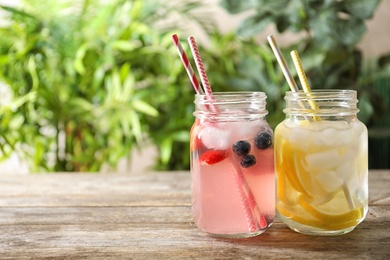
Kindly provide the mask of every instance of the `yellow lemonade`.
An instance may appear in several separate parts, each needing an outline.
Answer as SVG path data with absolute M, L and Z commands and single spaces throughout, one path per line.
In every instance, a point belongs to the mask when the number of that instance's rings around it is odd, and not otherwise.
M 309 120 L 296 120 L 289 118 L 280 123 L 275 131 L 275 156 L 276 190 L 276 209 L 282 220 L 292 229 L 302 233 L 327 235 L 344 234 L 354 229 L 364 218 L 367 212 L 368 182 L 368 167 L 367 128 L 358 120 L 345 121 Z

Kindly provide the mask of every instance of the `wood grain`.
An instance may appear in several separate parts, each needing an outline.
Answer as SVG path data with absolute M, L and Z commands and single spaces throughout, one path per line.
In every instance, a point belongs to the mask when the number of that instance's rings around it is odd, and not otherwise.
M 370 190 L 370 203 L 369 212 L 365 221 L 349 234 L 333 237 L 308 236 L 293 232 L 277 219 L 271 228 L 260 236 L 248 239 L 218 239 L 209 237 L 200 232 L 192 222 L 190 208 L 190 176 L 188 172 L 166 173 L 149 173 L 137 175 L 102 174 L 74 174 L 30 175 L 22 176 L 0 175 L 0 259 L 42 259 L 47 258 L 70 259 L 100 259 L 104 258 L 147 259 L 179 259 L 196 258 L 211 259 L 375 259 L 390 259 L 390 192 L 390 171 L 372 171 L 369 176 Z

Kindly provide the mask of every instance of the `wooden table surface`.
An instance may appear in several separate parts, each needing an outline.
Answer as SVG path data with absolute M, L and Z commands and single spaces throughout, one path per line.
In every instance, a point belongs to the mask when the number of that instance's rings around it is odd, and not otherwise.
M 103 174 L 45 174 L 23 175 L 0 175 L 0 259 L 12 258 L 19 259 L 27 258 L 40 259 L 44 258 L 95 259 L 109 258 L 144 259 L 186 259 L 190 258 L 239 259 L 390 259 L 390 170 L 369 172 L 369 211 L 365 221 L 349 234 L 333 237 L 309 236 L 293 232 L 277 219 L 268 231 L 259 236 L 247 239 L 220 239 L 208 237 L 199 231 L 192 221 L 190 209 L 190 174 L 186 172 L 164 173 L 148 173 L 137 175 Z

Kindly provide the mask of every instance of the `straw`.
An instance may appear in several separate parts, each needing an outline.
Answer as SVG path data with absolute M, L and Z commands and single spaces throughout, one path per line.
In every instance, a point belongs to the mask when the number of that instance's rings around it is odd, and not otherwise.
M 312 95 L 311 94 L 311 89 L 309 84 L 300 59 L 298 52 L 294 50 L 290 52 L 290 54 L 293 60 L 294 65 L 301 83 L 304 93 L 306 93 L 310 99 L 309 100 L 310 107 L 314 110 L 318 110 L 319 108 L 315 100 L 311 99 Z M 321 121 L 321 117 L 315 116 L 313 117 L 315 121 Z
M 311 96 L 311 90 L 305 73 L 304 72 L 298 52 L 294 50 L 290 53 L 292 58 L 296 69 L 304 91 L 309 97 L 309 103 L 312 109 L 314 110 L 318 110 L 319 108 L 316 102 L 310 98 Z M 355 208 L 355 205 L 351 194 L 345 182 L 344 181 L 342 188 L 347 201 L 350 209 L 351 210 Z M 314 120 L 319 121 L 321 120 L 321 118 L 316 116 L 314 116 Z
M 230 161 L 231 165 L 234 171 L 233 170 L 237 190 L 241 199 L 241 204 L 245 214 L 250 232 L 254 232 L 260 229 L 266 228 L 268 224 L 265 218 L 261 212 L 257 204 L 254 196 L 248 184 L 247 183 L 243 174 L 237 163 L 238 162 L 234 163 L 231 159 Z
M 202 84 L 206 95 L 212 95 L 212 90 L 204 67 L 203 62 L 201 58 L 200 53 L 197 46 L 195 39 L 192 36 L 188 38 L 188 42 L 190 46 L 192 53 L 194 57 L 196 66 L 200 75 Z
M 247 194 L 249 205 L 252 211 L 254 219 L 259 226 L 261 230 L 262 229 L 266 228 L 268 224 L 266 219 L 262 213 L 261 212 L 256 202 L 256 200 L 250 188 L 244 178 L 242 171 L 239 171 L 239 175 L 243 184 L 243 189 L 246 194 Z
M 242 208 L 246 217 L 248 226 L 250 232 L 255 232 L 259 229 L 257 229 L 257 225 L 254 217 L 252 209 L 251 204 L 248 199 L 243 188 L 244 188 L 242 174 L 241 172 L 235 164 L 230 160 L 231 163 L 233 167 L 233 171 L 232 171 L 235 183 L 236 189 L 241 199 L 240 198 Z
M 273 35 L 269 35 L 267 38 L 268 41 L 280 66 L 289 86 L 292 92 L 299 92 L 299 89 L 293 77 L 281 52 Z M 305 105 L 300 101 L 298 101 L 298 104 L 304 109 L 306 109 Z M 304 117 L 307 121 L 311 121 L 312 120 L 310 117 L 304 116 Z
M 291 91 L 296 92 L 300 91 L 299 90 L 297 85 L 289 69 L 288 68 L 286 61 L 283 56 L 281 52 L 273 35 L 269 35 L 267 38 L 268 41 L 272 49 L 281 68 L 284 75 L 291 90 Z
M 193 86 L 197 94 L 203 94 L 203 91 L 201 87 L 200 89 L 200 85 L 195 73 L 182 46 L 180 42 L 177 34 L 173 34 L 172 37 L 172 39 L 177 49 L 179 55 L 190 79 Z
M 349 189 L 347 185 L 344 180 L 342 187 L 344 193 L 348 203 L 350 210 L 353 210 L 355 208 L 355 204 Z
M 193 38 L 192 36 L 188 38 L 188 42 L 190 46 L 191 51 L 194 57 L 196 66 L 198 70 L 204 90 L 205 93 L 209 100 L 213 100 L 212 94 L 213 95 L 211 87 L 206 73 L 200 53 L 198 49 L 197 44 L 194 37 Z M 217 107 L 212 101 L 211 103 L 211 107 L 214 112 L 218 112 L 219 111 Z

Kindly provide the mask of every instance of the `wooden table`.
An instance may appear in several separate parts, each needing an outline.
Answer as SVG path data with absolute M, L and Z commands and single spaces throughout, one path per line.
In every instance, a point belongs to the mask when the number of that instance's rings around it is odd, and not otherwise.
M 0 175 L 0 258 L 70 258 L 96 259 L 100 258 L 159 259 L 215 258 L 222 259 L 347 259 L 390 259 L 390 171 L 371 171 L 369 175 L 369 212 L 366 220 L 350 233 L 342 236 L 332 237 L 308 236 L 293 232 L 277 219 L 268 231 L 257 237 L 246 239 L 220 239 L 208 237 L 199 231 L 192 221 L 190 210 L 190 176 L 188 172 L 166 173 L 148 173 L 140 175 L 100 174 L 64 174 Z

